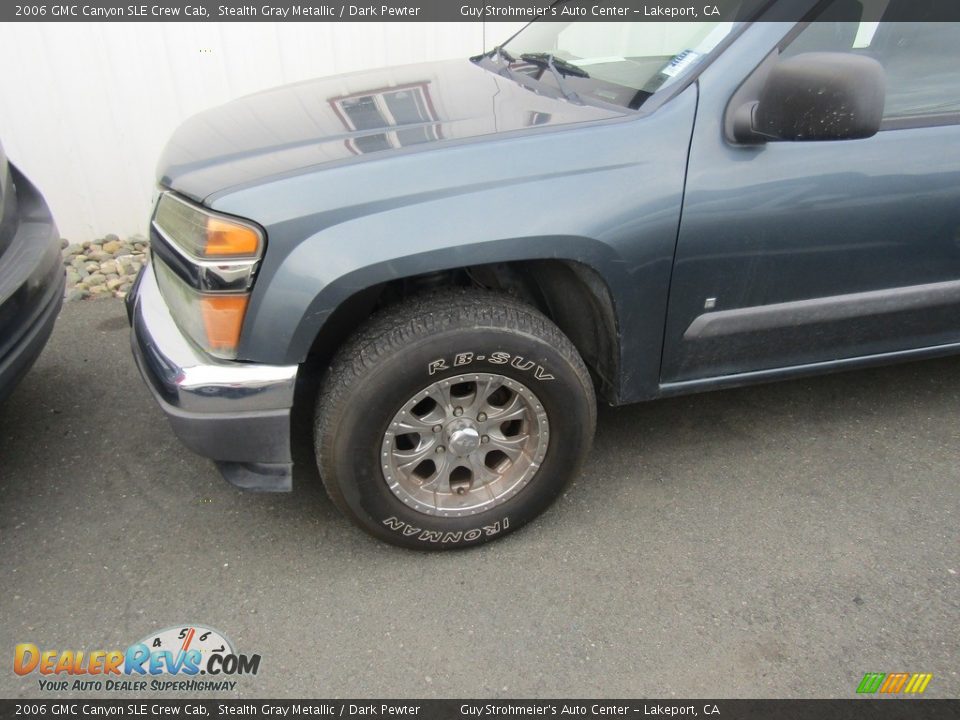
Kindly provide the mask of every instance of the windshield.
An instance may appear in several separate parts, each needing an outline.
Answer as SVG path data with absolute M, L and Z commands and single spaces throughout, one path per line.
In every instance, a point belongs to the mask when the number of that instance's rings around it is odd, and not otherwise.
M 502 60 L 509 63 L 512 71 L 520 72 L 538 81 L 556 86 L 568 98 L 571 91 L 584 100 L 591 99 L 635 109 L 655 92 L 679 81 L 707 58 L 738 24 L 733 22 L 538 22 L 530 24 L 503 46 Z M 545 56 L 556 59 L 556 73 L 541 60 Z

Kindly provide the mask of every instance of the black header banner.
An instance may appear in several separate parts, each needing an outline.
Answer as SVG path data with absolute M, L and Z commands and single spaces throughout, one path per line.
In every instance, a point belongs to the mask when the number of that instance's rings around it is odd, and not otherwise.
M 795 21 L 803 19 L 815 4 L 814 0 L 662 0 L 381 0 L 346 2 L 335 0 L 305 0 L 301 2 L 241 0 L 162 0 L 140 3 L 121 0 L 88 0 L 81 2 L 58 0 L 27 0 L 0 3 L 0 21 L 92 22 L 129 21 L 319 21 L 327 22 L 392 21 L 453 22 L 457 21 L 518 22 L 542 19 L 556 21 L 657 21 L 740 21 L 744 20 Z M 960 3 L 956 0 L 890 0 L 889 4 L 871 4 L 865 11 L 858 2 L 839 2 L 830 14 L 830 20 L 847 19 L 854 21 L 960 21 Z M 871 12 L 882 13 L 882 18 L 869 16 Z
M 610 720 L 614 718 L 656 720 L 664 718 L 694 718 L 732 720 L 862 720 L 937 720 L 960 717 L 960 700 L 897 699 L 803 700 L 541 700 L 272 700 L 268 699 L 232 700 L 149 700 L 136 698 L 103 700 L 86 699 L 0 700 L 0 718 L 162 718 L 182 717 L 207 720 L 226 718 L 342 718 L 349 720 L 380 718 L 427 720 L 517 720 L 536 719 L 575 720 L 579 718 Z

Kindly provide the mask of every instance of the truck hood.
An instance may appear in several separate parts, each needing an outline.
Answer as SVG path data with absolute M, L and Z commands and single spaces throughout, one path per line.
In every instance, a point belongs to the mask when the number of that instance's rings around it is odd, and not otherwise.
M 247 96 L 189 118 L 175 131 L 161 157 L 157 175 L 161 184 L 199 201 L 224 190 L 336 163 L 365 161 L 394 153 L 426 150 L 453 141 L 546 126 L 557 126 L 623 115 L 616 110 L 578 104 L 540 94 L 516 82 L 479 67 L 466 59 L 384 69 L 306 81 Z

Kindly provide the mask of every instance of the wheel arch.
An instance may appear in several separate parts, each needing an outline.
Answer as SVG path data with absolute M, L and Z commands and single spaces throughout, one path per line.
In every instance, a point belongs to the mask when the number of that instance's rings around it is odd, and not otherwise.
M 542 257 L 444 266 L 421 272 L 384 277 L 372 282 L 370 277 L 360 285 L 350 278 L 343 279 L 344 286 L 350 289 L 314 328 L 306 355 L 306 364 L 314 368 L 322 368 L 349 337 L 373 312 L 396 303 L 416 293 L 447 286 L 479 287 L 504 292 L 530 303 L 553 321 L 575 346 L 590 370 L 599 393 L 605 400 L 616 402 L 620 392 L 620 324 L 615 296 L 606 278 L 591 264 L 575 259 Z

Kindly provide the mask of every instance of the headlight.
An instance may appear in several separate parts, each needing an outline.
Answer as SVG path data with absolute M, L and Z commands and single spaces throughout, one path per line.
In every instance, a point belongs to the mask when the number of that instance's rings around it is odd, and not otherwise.
M 214 356 L 229 359 L 235 357 L 249 296 L 249 294 L 201 293 L 188 285 L 163 262 L 154 262 L 154 269 L 161 293 L 173 317 L 182 331 L 202 348 Z
M 153 250 L 158 285 L 174 319 L 184 333 L 208 353 L 226 359 L 235 358 L 254 275 L 265 246 L 264 234 L 256 225 L 235 218 L 216 214 L 182 200 L 171 194 L 163 193 L 157 204 L 152 224 L 154 237 Z
M 185 202 L 168 193 L 163 193 L 158 203 L 153 221 L 167 237 L 171 239 L 189 254 L 198 259 L 254 258 L 260 256 L 263 246 L 262 235 L 258 229 L 241 221 L 209 213 L 198 207 Z

